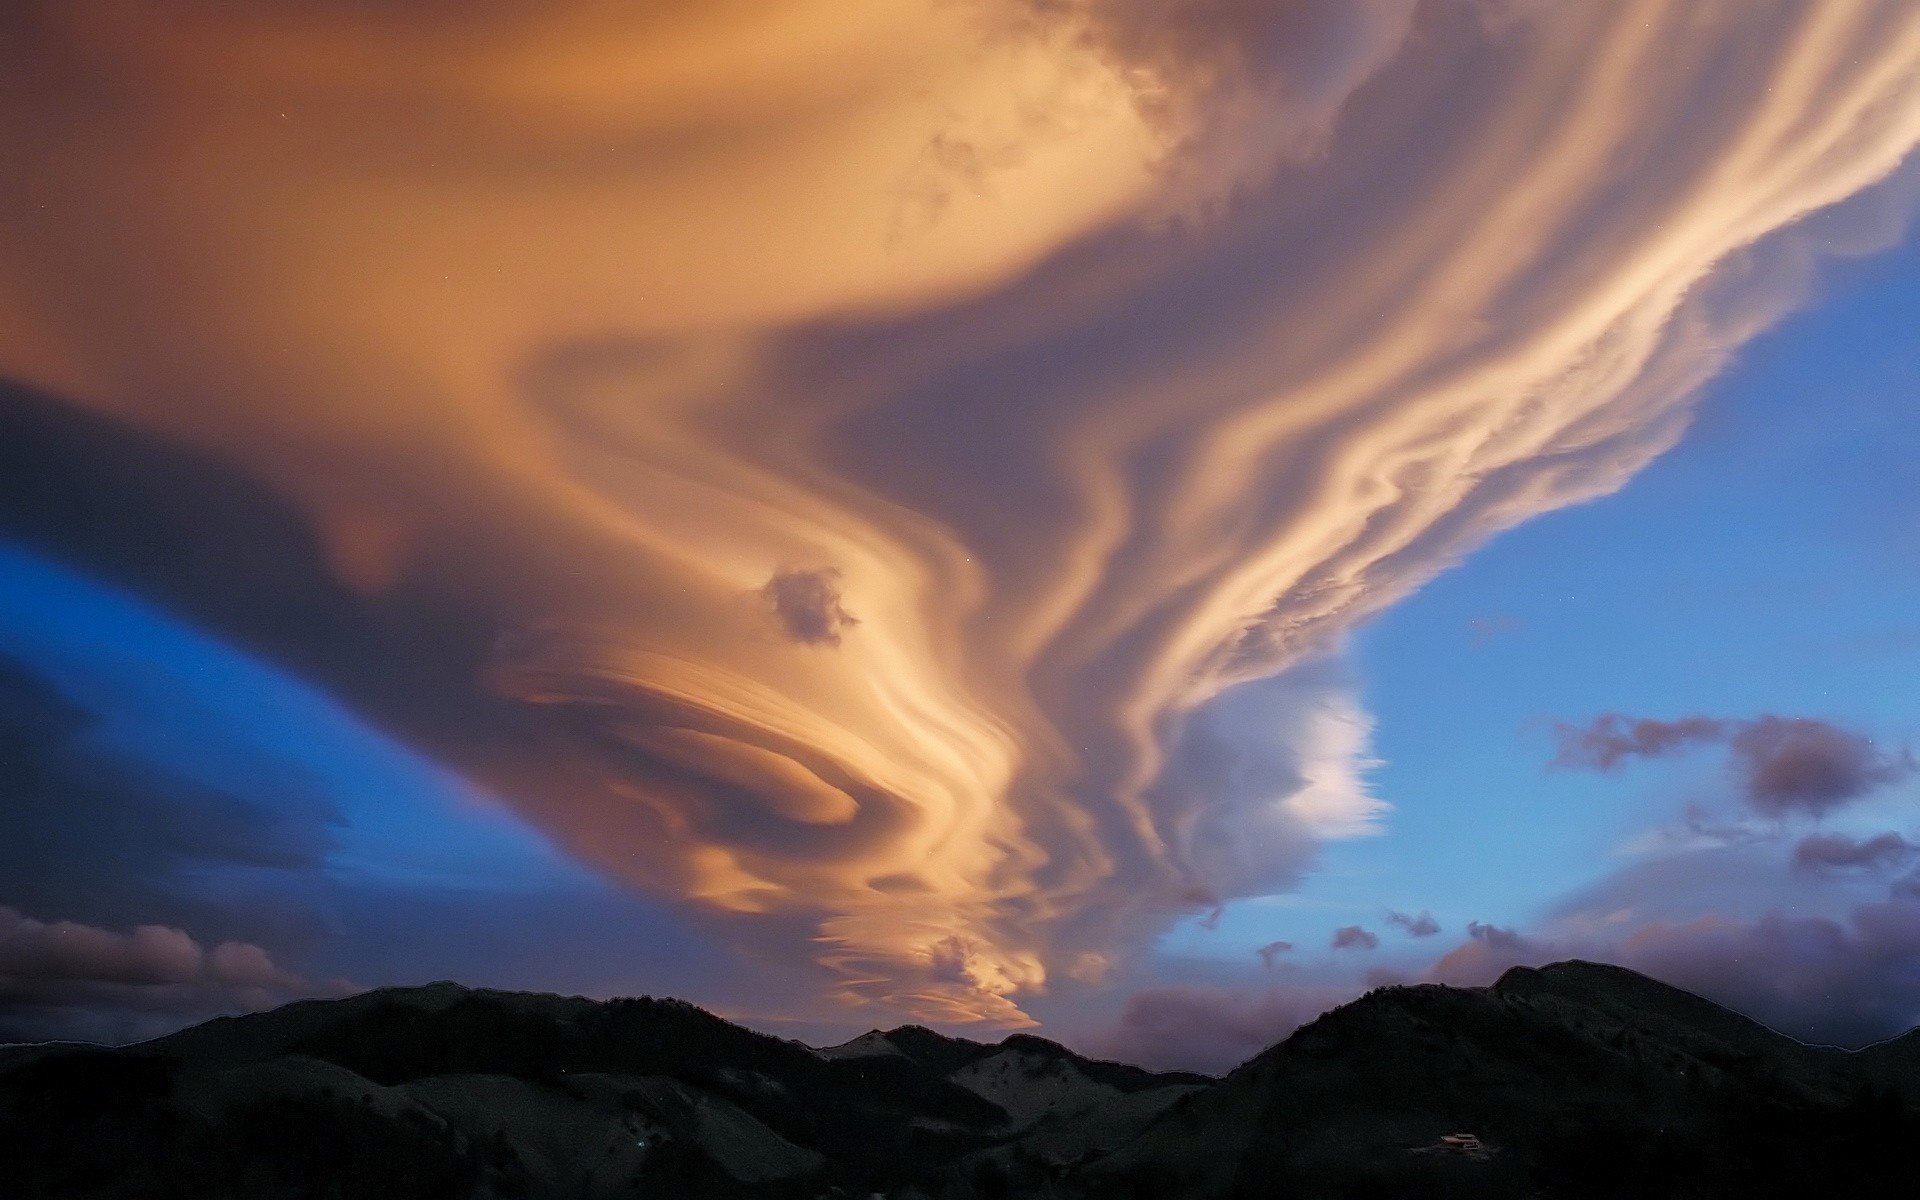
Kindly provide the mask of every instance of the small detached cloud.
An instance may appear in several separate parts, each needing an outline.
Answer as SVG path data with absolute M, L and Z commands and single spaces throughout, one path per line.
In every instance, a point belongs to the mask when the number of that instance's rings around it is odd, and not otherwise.
M 1379 944 L 1379 939 L 1377 935 L 1358 925 L 1351 925 L 1336 929 L 1331 940 L 1331 948 L 1335 950 L 1374 950 Z
M 1632 758 L 1655 758 L 1708 745 L 1724 745 L 1729 753 L 1729 770 L 1746 805 L 1765 817 L 1820 816 L 1883 787 L 1908 779 L 1917 769 L 1911 752 L 1886 753 L 1868 736 L 1815 719 L 1769 715 L 1738 721 L 1696 715 L 1665 721 L 1607 713 L 1583 727 L 1562 723 L 1555 728 L 1559 746 L 1552 766 L 1609 772 Z
M 1387 913 L 1387 921 L 1403 929 L 1409 937 L 1424 938 L 1434 936 L 1441 932 L 1441 927 L 1430 912 L 1424 910 L 1417 915 L 1413 915 L 1395 910 Z
M 206 947 L 181 929 L 147 924 L 122 933 L 70 921 L 42 921 L 0 905 L 0 1041 L 71 1039 L 118 1042 L 154 1036 L 195 1021 L 229 1013 L 262 1010 L 300 997 L 346 994 L 358 989 L 341 979 L 318 984 L 280 966 L 257 944 L 229 941 Z
M 1617 713 L 1605 713 L 1584 727 L 1561 723 L 1554 728 L 1560 746 L 1552 767 L 1610 772 L 1629 759 L 1660 757 L 1680 750 L 1721 740 L 1725 735 L 1727 722 L 1703 716 L 1691 716 L 1672 721 L 1627 717 Z
M 807 645 L 839 646 L 844 634 L 860 622 L 843 604 L 840 571 L 834 568 L 817 569 L 789 569 L 776 572 L 759 591 L 786 633 L 794 641 Z
M 1291 952 L 1294 948 L 1293 943 L 1280 940 L 1271 942 L 1256 949 L 1255 953 L 1260 959 L 1264 968 L 1274 970 L 1280 957 Z
M 1884 786 L 1900 782 L 1913 774 L 1916 764 L 1909 751 L 1892 756 L 1881 751 L 1869 737 L 1814 720 L 1768 716 L 1742 725 L 1731 737 L 1731 750 L 1746 787 L 1746 798 L 1757 811 L 1776 816 L 1794 812 L 1817 816 Z

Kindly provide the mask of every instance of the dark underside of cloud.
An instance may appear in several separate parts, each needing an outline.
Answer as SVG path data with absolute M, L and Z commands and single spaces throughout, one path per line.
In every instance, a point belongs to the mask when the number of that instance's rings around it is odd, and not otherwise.
M 36 549 L 99 578 L 151 597 L 163 607 L 273 659 L 327 679 L 352 680 L 356 687 L 376 688 L 383 670 L 399 669 L 354 597 L 332 574 L 310 521 L 284 499 L 220 460 L 102 418 L 33 390 L 0 379 L 0 516 L 0 538 Z
M 476 684 L 495 654 L 498 631 L 485 617 L 388 605 L 376 616 L 339 575 L 309 515 L 241 469 L 213 455 L 92 414 L 54 397 L 0 378 L 0 537 L 120 588 L 266 662 L 285 668 L 430 753 L 472 763 L 509 774 L 522 768 L 507 748 L 534 738 L 525 709 Z
M 223 872 L 245 875 L 304 874 L 318 869 L 333 846 L 341 817 L 335 806 L 317 794 L 282 793 L 271 804 L 178 777 L 117 747 L 97 733 L 98 720 L 43 675 L 19 661 L 0 660 L 0 903 L 115 926 L 146 921 L 162 908 L 173 918 L 233 927 L 221 933 L 258 933 L 259 913 L 248 913 L 241 893 L 217 900 L 207 880 Z

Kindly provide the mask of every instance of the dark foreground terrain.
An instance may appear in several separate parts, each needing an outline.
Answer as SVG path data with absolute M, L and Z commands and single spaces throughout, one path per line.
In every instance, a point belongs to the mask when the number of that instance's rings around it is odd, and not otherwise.
M 906 1026 L 821 1052 L 753 1032 L 676 1001 L 576 999 L 437 986 L 388 990 L 218 1021 L 129 1049 L 0 1048 L 0 1197 L 254 1198 L 867 1197 L 985 1200 L 1007 1197 L 1860 1197 L 1913 1195 L 1920 1172 L 1920 1032 L 1855 1053 L 1802 1045 L 1696 997 L 1620 969 L 1572 962 L 1511 972 L 1490 989 L 1384 988 L 1322 1018 L 1220 1080 L 1156 1073 L 1085 1059 L 1042 1039 L 1016 1035 L 992 1046 Z

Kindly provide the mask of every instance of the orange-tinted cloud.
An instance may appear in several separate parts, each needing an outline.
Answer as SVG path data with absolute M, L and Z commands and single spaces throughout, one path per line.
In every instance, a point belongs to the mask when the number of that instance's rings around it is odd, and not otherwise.
M 1192 786 L 1188 718 L 1226 688 L 1294 668 L 1502 527 L 1614 488 L 1681 433 L 1687 395 L 1781 307 L 1804 220 L 1889 178 L 1920 139 L 1920 14 L 1901 0 L 1515 3 L 891 0 L 692 3 L 270 4 L 54 0 L 12 6 L 0 24 L 0 369 L 230 460 L 301 505 L 323 532 L 334 571 L 391 633 L 397 673 L 495 707 L 486 737 L 433 728 L 390 699 L 371 708 L 476 773 L 599 868 L 749 929 L 807 925 L 849 994 L 943 1016 L 1020 1021 L 1018 995 L 1063 977 L 1093 979 L 1193 895 L 1244 895 L 1317 836 L 1365 826 L 1365 795 L 1319 766 L 1329 744 L 1365 756 L 1327 689 L 1271 802 Z M 423 650 L 449 627 L 470 633 L 463 656 Z

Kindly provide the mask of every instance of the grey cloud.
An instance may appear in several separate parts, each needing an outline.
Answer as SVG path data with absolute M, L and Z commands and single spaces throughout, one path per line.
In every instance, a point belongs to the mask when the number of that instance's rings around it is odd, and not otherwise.
M 1907 860 L 1920 848 L 1896 832 L 1886 831 L 1861 840 L 1837 833 L 1815 833 L 1801 840 L 1794 849 L 1793 862 L 1796 868 L 1813 871 L 1857 868 L 1875 870 Z
M 1377 948 L 1379 941 L 1378 936 L 1358 925 L 1351 925 L 1336 929 L 1331 940 L 1331 948 L 1337 950 L 1357 949 L 1370 950 Z
M 1810 1041 L 1858 1046 L 1906 1030 L 1920 1018 L 1920 979 L 1913 967 L 1920 950 L 1920 905 L 1889 900 L 1857 908 L 1845 921 L 1771 913 L 1748 923 L 1710 915 L 1684 925 L 1659 925 L 1636 930 L 1622 949 L 1625 965 L 1705 995 L 1782 1031 Z
M 1441 927 L 1430 912 L 1424 910 L 1417 915 L 1396 911 L 1389 911 L 1387 917 L 1388 923 L 1401 927 L 1410 937 L 1423 938 L 1436 935 L 1441 931 Z
M 1769 715 L 1738 721 L 1695 715 L 1668 721 L 1627 717 L 1607 712 L 1583 727 L 1562 723 L 1555 730 L 1559 745 L 1553 766 L 1610 771 L 1631 758 L 1654 758 L 1705 745 L 1722 744 L 1729 750 L 1729 768 L 1742 799 L 1758 813 L 1774 818 L 1795 814 L 1818 816 L 1913 774 L 1916 764 L 1910 752 L 1888 754 L 1867 736 L 1815 719 Z
M 1428 976 L 1432 981 L 1458 986 L 1482 986 L 1491 982 L 1509 968 L 1573 955 L 1555 953 L 1555 947 L 1528 939 L 1511 929 L 1471 920 L 1467 926 L 1468 940 L 1442 957 L 1429 969 Z
M 343 981 L 313 982 L 276 964 L 266 951 L 255 944 L 229 941 L 207 947 L 179 928 L 142 924 L 126 934 L 66 920 L 42 921 L 0 905 L 0 1040 L 18 1041 L 69 1038 L 116 1041 L 155 1035 L 186 1023 L 224 1013 L 260 1010 L 303 996 L 344 994 L 355 989 Z
M 761 588 L 761 593 L 789 637 L 802 644 L 838 646 L 845 633 L 860 622 L 844 605 L 840 586 L 841 573 L 835 568 L 810 569 L 791 569 L 778 572 Z
M 1770 816 L 1796 812 L 1818 815 L 1888 784 L 1899 782 L 1913 773 L 1915 762 L 1907 752 L 1892 756 L 1881 751 L 1871 738 L 1814 720 L 1765 716 L 1741 726 L 1732 736 L 1730 744 L 1737 769 L 1744 780 L 1746 798 L 1755 809 Z
M 1205 910 L 1197 920 L 1199 926 L 1210 931 L 1217 928 L 1224 913 L 1224 903 L 1219 896 L 1209 888 L 1194 886 L 1182 890 L 1178 895 L 1177 900 L 1183 904 L 1198 906 Z
M 1902 1032 L 1920 1020 L 1920 902 L 1899 896 L 1858 907 L 1843 919 L 1792 916 L 1774 911 L 1750 920 L 1710 912 L 1682 922 L 1650 921 L 1606 936 L 1539 938 L 1476 923 L 1470 926 L 1470 939 L 1439 960 L 1428 974 L 1433 981 L 1460 986 L 1485 986 L 1511 967 L 1574 958 L 1613 962 L 1706 997 L 1782 1032 L 1812 1042 L 1858 1046 Z
M 1354 997 L 1350 990 L 1306 986 L 1254 992 L 1199 986 L 1172 986 L 1145 990 L 1130 997 L 1114 1029 L 1091 1042 L 1089 1048 L 1102 1055 L 1159 1069 L 1183 1069 L 1214 1073 L 1227 1072 L 1329 1009 Z
M 1270 970 L 1274 969 L 1280 956 L 1291 952 L 1294 948 L 1293 943 L 1281 940 L 1272 942 L 1257 948 L 1255 952 L 1266 969 Z
M 1575 958 L 1616 963 L 1707 997 L 1792 1036 L 1815 1042 L 1857 1046 L 1899 1033 L 1920 1020 L 1920 877 L 1920 873 L 1895 883 L 1889 898 L 1858 906 L 1840 919 L 1771 913 L 1749 920 L 1710 912 L 1681 920 L 1647 920 L 1580 933 L 1532 934 L 1490 923 L 1470 921 L 1463 941 L 1425 971 L 1425 980 L 1461 987 L 1486 986 L 1510 968 Z M 1116 1028 L 1100 1049 L 1128 1060 L 1217 1071 L 1247 1058 L 1327 1009 L 1355 998 L 1353 989 L 1302 986 L 1273 990 L 1185 987 L 1151 989 L 1133 996 Z M 1367 987 L 1412 981 L 1388 970 L 1367 973 Z
M 1682 749 L 1723 739 L 1726 722 L 1702 716 L 1683 717 L 1675 721 L 1629 718 L 1617 713 L 1605 713 L 1585 727 L 1562 723 L 1554 727 L 1559 746 L 1553 766 L 1610 771 L 1633 757 L 1657 757 Z
M 1467 927 L 1470 938 L 1495 949 L 1518 949 L 1524 942 L 1514 930 L 1470 920 Z

